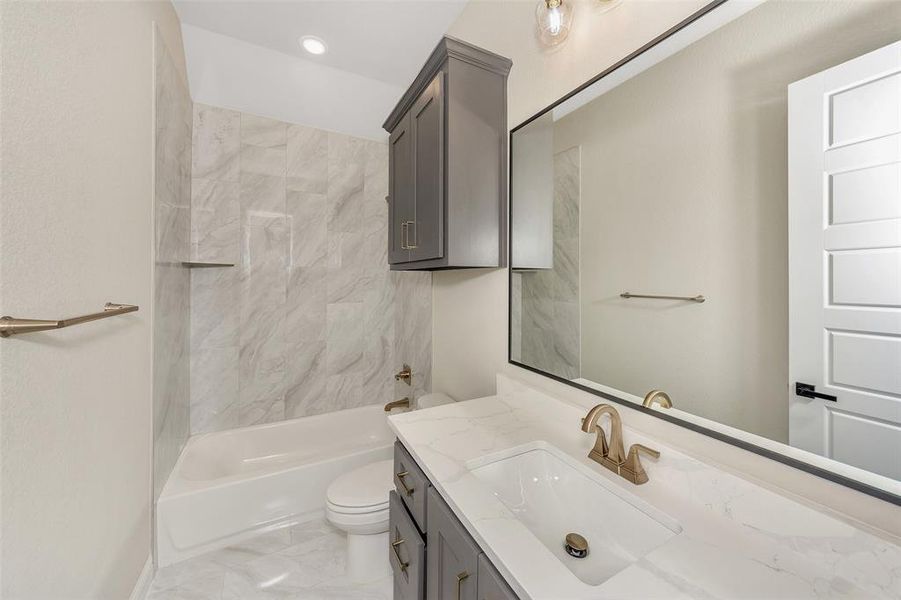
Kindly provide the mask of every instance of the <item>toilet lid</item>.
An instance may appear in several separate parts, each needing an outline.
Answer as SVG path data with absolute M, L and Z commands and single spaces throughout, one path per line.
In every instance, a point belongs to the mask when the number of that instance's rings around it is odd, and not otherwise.
M 345 474 L 334 480 L 327 490 L 327 500 L 332 506 L 359 509 L 371 507 L 377 509 L 387 505 L 389 492 L 394 487 L 393 480 L 393 460 L 386 460 L 367 465 Z

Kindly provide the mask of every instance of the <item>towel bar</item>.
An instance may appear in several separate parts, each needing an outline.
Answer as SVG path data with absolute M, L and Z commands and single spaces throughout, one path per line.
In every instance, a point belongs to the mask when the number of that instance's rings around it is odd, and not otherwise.
M 104 305 L 104 311 L 60 320 L 45 320 L 16 318 L 8 316 L 0 317 L 0 337 L 8 337 L 13 335 L 57 329 L 123 314 L 140 310 L 138 306 L 134 305 L 110 303 Z

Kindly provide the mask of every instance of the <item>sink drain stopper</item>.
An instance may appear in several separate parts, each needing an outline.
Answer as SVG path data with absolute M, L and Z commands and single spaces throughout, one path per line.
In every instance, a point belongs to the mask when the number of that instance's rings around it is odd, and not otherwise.
M 568 554 L 576 558 L 583 558 L 587 556 L 588 552 L 588 542 L 584 537 L 576 533 L 568 533 L 565 538 L 565 549 Z

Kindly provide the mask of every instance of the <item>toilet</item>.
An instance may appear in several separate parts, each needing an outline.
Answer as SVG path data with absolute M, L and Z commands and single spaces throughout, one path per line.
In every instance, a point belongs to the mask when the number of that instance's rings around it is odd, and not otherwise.
M 389 515 L 388 503 L 390 490 L 394 489 L 393 474 L 393 460 L 385 460 L 363 466 L 340 476 L 331 483 L 326 492 L 326 517 L 331 524 L 347 533 L 346 575 L 353 581 L 363 583 L 377 580 L 390 575 L 390 566 L 388 561 Z M 455 402 L 452 398 L 441 393 L 430 393 L 418 399 L 416 404 L 419 409 Z
M 392 460 L 384 460 L 364 466 L 340 476 L 328 487 L 326 495 L 326 515 L 329 522 L 347 533 L 346 575 L 353 581 L 363 583 L 377 580 L 389 575 L 388 550 L 389 513 L 388 504 L 389 491 L 393 489 Z

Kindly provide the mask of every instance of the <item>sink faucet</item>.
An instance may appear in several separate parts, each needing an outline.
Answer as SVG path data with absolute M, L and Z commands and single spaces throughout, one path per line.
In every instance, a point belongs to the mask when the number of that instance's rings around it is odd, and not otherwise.
M 662 408 L 672 408 L 673 405 L 671 399 L 667 393 L 661 390 L 651 390 L 645 397 L 642 404 L 647 408 L 651 408 L 655 403 L 659 404 Z
M 595 432 L 597 436 L 594 446 L 587 456 L 609 470 L 637 485 L 648 481 L 648 477 L 641 464 L 639 454 L 643 453 L 658 458 L 661 453 L 638 443 L 632 445 L 627 456 L 624 450 L 622 438 L 622 423 L 620 415 L 614 407 L 608 404 L 600 404 L 593 407 L 582 421 L 582 431 L 588 433 Z M 611 423 L 609 445 L 603 429 L 597 424 L 603 414 L 609 415 Z

